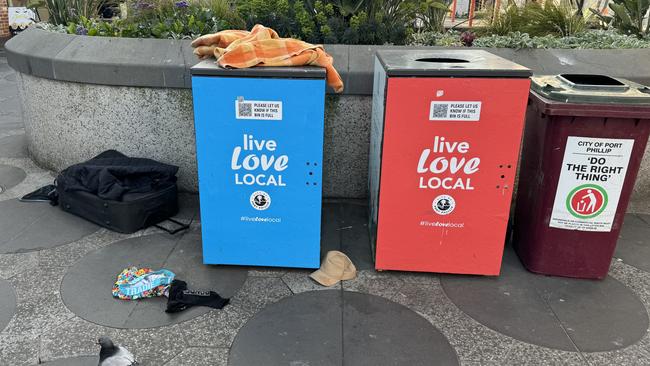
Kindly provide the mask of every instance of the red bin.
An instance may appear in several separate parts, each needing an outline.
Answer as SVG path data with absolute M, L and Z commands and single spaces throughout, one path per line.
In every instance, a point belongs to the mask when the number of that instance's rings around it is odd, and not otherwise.
M 629 200 L 650 132 L 650 89 L 634 82 L 601 75 L 564 74 L 556 76 L 542 76 L 533 78 L 527 113 L 514 223 L 514 247 L 525 267 L 532 272 L 568 277 L 601 279 L 607 276 L 610 264 Z
M 370 184 L 370 227 L 377 269 L 492 275 L 499 274 L 510 209 L 531 74 L 526 68 L 484 51 L 474 50 L 395 51 L 378 51 L 375 64 L 369 180 Z

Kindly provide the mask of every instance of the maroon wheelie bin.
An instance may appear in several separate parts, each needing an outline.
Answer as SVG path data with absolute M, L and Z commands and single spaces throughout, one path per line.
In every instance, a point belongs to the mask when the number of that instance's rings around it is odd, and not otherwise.
M 527 270 L 542 274 L 582 278 L 603 279 L 607 274 L 626 210 L 650 132 L 650 88 L 627 80 L 600 75 L 565 74 L 533 77 L 528 105 L 514 221 L 514 248 Z

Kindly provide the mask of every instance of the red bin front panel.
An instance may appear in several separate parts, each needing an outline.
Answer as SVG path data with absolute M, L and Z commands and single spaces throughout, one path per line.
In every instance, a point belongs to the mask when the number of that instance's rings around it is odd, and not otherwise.
M 493 275 L 499 274 L 511 201 L 530 80 L 525 78 L 408 78 L 389 77 L 387 82 L 380 183 L 376 251 L 376 268 L 382 270 L 398 270 Z

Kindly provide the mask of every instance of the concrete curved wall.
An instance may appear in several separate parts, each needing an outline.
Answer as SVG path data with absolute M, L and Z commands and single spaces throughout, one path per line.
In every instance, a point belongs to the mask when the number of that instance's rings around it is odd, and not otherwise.
M 191 93 L 188 89 L 122 87 L 66 82 L 41 78 L 20 73 L 17 81 L 23 105 L 23 111 L 28 148 L 32 157 L 39 165 L 57 171 L 91 157 L 107 149 L 115 149 L 128 155 L 151 158 L 180 166 L 179 185 L 184 189 L 195 190 L 197 185 L 194 143 L 194 132 Z
M 110 148 L 132 155 L 152 158 L 180 166 L 179 183 L 182 189 L 192 191 L 197 189 L 190 68 L 196 61 L 188 41 L 128 39 L 76 36 L 30 29 L 6 43 L 8 62 L 19 74 L 18 81 L 23 108 L 29 151 L 37 163 L 52 170 L 60 170 Z M 362 198 L 367 196 L 367 175 L 373 63 L 374 52 L 380 48 L 398 48 L 394 46 L 363 46 L 327 45 L 326 49 L 334 56 L 336 66 L 346 84 L 344 95 L 329 95 L 326 100 L 323 190 L 325 197 Z M 536 74 L 577 73 L 605 73 L 650 85 L 650 50 L 530 50 L 490 49 L 489 51 L 531 68 Z M 650 154 L 646 151 L 630 207 L 635 212 L 650 212 Z

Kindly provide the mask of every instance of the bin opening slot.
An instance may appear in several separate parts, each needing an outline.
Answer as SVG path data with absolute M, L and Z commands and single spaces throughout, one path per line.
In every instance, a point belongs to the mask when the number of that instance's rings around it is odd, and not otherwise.
M 570 82 L 578 85 L 601 86 L 623 86 L 626 85 L 617 80 L 608 76 L 595 74 L 561 74 L 560 76 L 566 80 Z
M 442 58 L 433 57 L 429 58 L 420 58 L 415 60 L 419 62 L 440 63 L 467 63 L 470 61 L 468 60 L 453 58 Z

